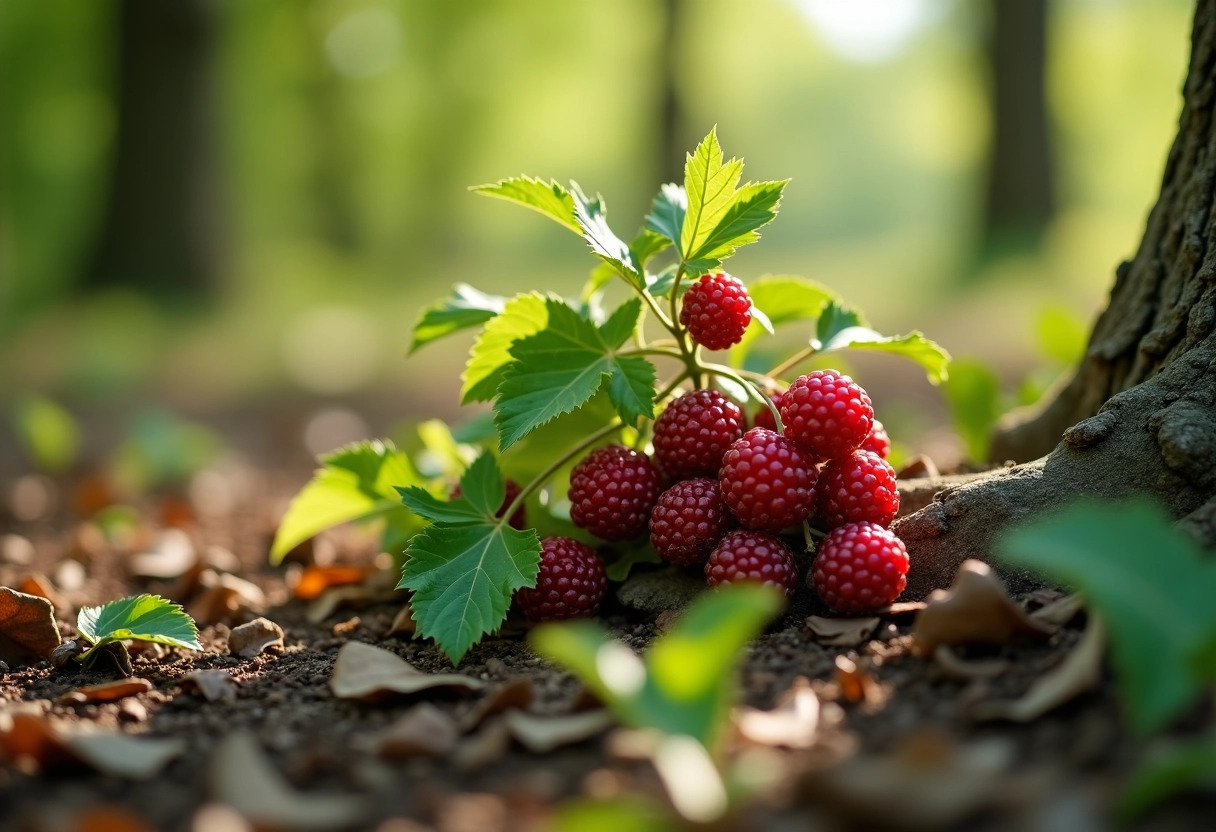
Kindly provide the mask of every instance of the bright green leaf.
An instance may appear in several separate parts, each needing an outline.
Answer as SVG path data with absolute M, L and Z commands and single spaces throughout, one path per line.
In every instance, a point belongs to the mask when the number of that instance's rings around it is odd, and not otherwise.
M 736 158 L 723 163 L 723 153 L 717 139 L 715 127 L 686 160 L 685 172 L 686 212 L 681 231 L 679 249 L 683 260 L 688 260 L 692 254 L 701 251 L 734 201 L 736 188 L 742 173 L 742 162 Z
M 541 545 L 534 530 L 520 531 L 512 528 L 503 520 L 488 519 L 483 522 L 459 525 L 435 524 L 415 536 L 408 550 L 408 557 L 399 587 L 413 590 L 411 608 L 420 634 L 433 639 L 454 664 L 458 664 L 470 647 L 502 624 L 514 592 L 522 587 L 535 585 Z
M 506 298 L 486 294 L 466 284 L 456 284 L 451 296 L 428 307 L 422 311 L 414 328 L 411 352 L 430 342 L 467 328 L 481 325 L 503 311 Z
M 462 476 L 460 482 L 461 493 L 474 509 L 480 512 L 485 518 L 493 518 L 501 507 L 505 497 L 505 486 L 497 463 L 492 453 L 484 452 L 472 463 Z
M 322 467 L 316 471 L 312 480 L 293 498 L 278 528 L 270 553 L 271 563 L 278 563 L 294 547 L 323 530 L 345 522 L 382 516 L 395 512 L 404 512 L 394 488 L 419 484 L 421 480 L 406 456 L 395 449 L 391 443 L 376 440 L 352 444 L 321 458 Z
M 647 287 L 647 292 L 654 297 L 665 297 L 669 295 L 675 283 L 675 279 L 679 271 L 678 264 L 673 264 L 652 277 Z M 688 280 L 682 280 L 677 295 L 681 298 L 694 281 Z
M 199 651 L 203 649 L 198 640 L 198 630 L 193 620 L 179 605 L 155 595 L 145 594 L 113 601 L 98 607 L 84 607 L 78 612 L 77 631 L 95 648 L 126 639 L 153 642 L 170 646 Z
M 1125 821 L 1133 820 L 1149 809 L 1174 796 L 1199 787 L 1211 788 L 1216 782 L 1216 738 L 1209 736 L 1184 741 L 1153 756 L 1141 766 L 1121 789 L 1116 811 L 1117 815 Z
M 828 351 L 834 343 L 847 341 L 847 334 L 856 329 L 866 329 L 868 325 L 860 311 L 849 308 L 832 299 L 822 309 L 816 325 L 816 336 L 811 345 L 822 351 Z
M 547 182 L 533 177 L 524 176 L 505 179 L 495 183 L 472 187 L 470 190 L 481 194 L 514 202 L 536 211 L 552 219 L 581 236 L 582 232 L 575 218 L 574 202 L 569 192 L 561 185 L 552 181 Z
M 600 257 L 635 286 L 643 286 L 642 269 L 635 260 L 629 245 L 616 236 L 608 226 L 606 216 L 607 210 L 603 198 L 597 195 L 593 200 L 586 197 L 575 183 L 571 182 L 571 191 L 574 201 L 576 220 L 586 240 L 594 253 Z
M 687 193 L 683 187 L 673 182 L 662 186 L 653 203 L 651 211 L 645 220 L 646 228 L 678 247 L 681 241 L 681 236 L 688 205 Z
M 972 360 L 953 362 L 950 369 L 950 377 L 941 387 L 950 409 L 955 428 L 963 442 L 968 458 L 976 462 L 987 461 L 989 443 L 993 428 L 1001 412 L 1000 382 L 995 372 L 985 364 Z
M 746 184 L 734 194 L 733 199 L 708 235 L 691 250 L 685 252 L 684 258 L 690 273 L 697 274 L 717 267 L 740 247 L 760 239 L 758 229 L 771 222 L 776 216 L 786 181 L 752 183 Z
M 829 302 L 821 315 L 817 329 L 816 343 L 821 353 L 848 348 L 883 352 L 901 356 L 922 365 L 930 384 L 939 384 L 947 379 L 950 356 L 946 350 L 917 331 L 897 336 L 884 336 L 867 326 L 859 312 L 844 308 L 833 302 Z
M 80 432 L 76 421 L 68 411 L 52 400 L 42 397 L 29 397 L 17 403 L 14 412 L 14 420 L 17 435 L 33 463 L 43 470 L 56 473 L 64 471 L 76 461 L 80 444 Z
M 462 377 L 461 401 L 464 405 L 474 401 L 489 401 L 493 399 L 509 365 L 514 360 L 510 353 L 511 346 L 517 341 L 544 329 L 548 320 L 545 298 L 538 293 L 519 294 L 507 302 L 502 313 L 489 321 L 471 349 L 469 359 Z
M 615 408 L 626 421 L 653 417 L 654 365 L 640 357 L 617 357 L 605 342 L 601 332 L 559 300 L 547 300 L 548 327 L 518 342 L 510 350 L 515 359 L 501 385 L 495 407 L 496 422 L 500 432 L 500 447 L 504 450 L 539 426 L 562 414 L 575 410 L 591 399 L 608 376 L 608 394 Z
M 1190 704 L 1206 685 L 1196 660 L 1216 630 L 1216 563 L 1204 557 L 1194 542 L 1154 505 L 1134 501 L 1121 504 L 1080 504 L 1011 532 L 998 546 L 998 555 L 1008 562 L 1027 567 L 1078 589 L 1109 625 L 1114 663 L 1132 726 L 1142 734 L 1163 726 Z
M 466 499 L 461 498 L 446 500 L 439 499 L 423 488 L 415 486 L 398 489 L 402 504 L 411 511 L 433 523 L 459 524 L 481 522 L 484 518 L 484 514 Z
M 765 276 L 749 283 L 748 291 L 753 303 L 753 310 L 760 309 L 766 314 L 773 328 L 792 322 L 817 320 L 827 304 L 832 301 L 839 303 L 839 296 L 828 288 L 808 279 L 795 276 Z M 741 342 L 732 348 L 731 361 L 734 366 L 741 366 L 753 343 L 760 333 L 759 329 L 749 326 Z
M 635 331 L 642 309 L 642 300 L 635 297 L 626 301 L 618 307 L 604 324 L 599 327 L 600 333 L 607 346 L 612 349 L 619 349 Z
M 1084 320 L 1069 308 L 1061 305 L 1053 305 L 1045 308 L 1038 314 L 1035 324 L 1036 338 L 1040 350 L 1044 356 L 1059 365 L 1071 366 L 1077 363 L 1084 355 L 1089 336 L 1089 328 Z
M 639 268 L 644 268 L 650 259 L 668 248 L 671 244 L 668 239 L 644 228 L 631 242 L 629 247 L 635 262 Z

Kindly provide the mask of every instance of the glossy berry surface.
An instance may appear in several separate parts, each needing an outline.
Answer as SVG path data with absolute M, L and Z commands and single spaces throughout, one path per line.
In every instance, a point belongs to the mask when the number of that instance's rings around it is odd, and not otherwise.
M 751 299 L 741 281 L 725 273 L 704 274 L 690 287 L 683 297 L 679 320 L 697 344 L 711 350 L 722 350 L 740 342 L 751 319 Z
M 889 458 L 891 443 L 883 425 L 878 419 L 874 419 L 872 428 L 860 447 L 861 450 L 866 450 L 876 454 L 885 460 Z
M 882 458 L 875 453 L 858 449 L 848 456 L 829 462 L 821 471 L 816 485 L 818 516 L 830 528 L 856 522 L 868 521 L 884 527 L 888 526 L 897 514 L 900 502 L 894 469 Z
M 660 493 L 659 474 L 648 456 L 619 445 L 610 445 L 591 452 L 572 470 L 568 495 L 571 503 L 571 522 L 604 540 L 613 541 L 635 537 L 646 530 L 651 511 Z
M 746 581 L 768 584 L 780 588 L 787 597 L 792 597 L 797 584 L 798 574 L 793 552 L 781 539 L 769 533 L 745 530 L 737 530 L 726 535 L 710 554 L 705 566 L 706 582 L 711 586 Z
M 905 588 L 909 561 L 904 543 L 890 531 L 876 524 L 865 522 L 845 525 L 833 530 L 820 542 L 808 581 L 822 600 L 836 612 L 846 615 L 854 615 L 872 612 L 895 601 Z
M 742 437 L 745 420 L 741 408 L 717 390 L 701 389 L 683 395 L 671 402 L 655 422 L 653 430 L 654 461 L 662 474 L 670 480 L 679 480 L 702 476 L 716 476 L 720 468 L 723 455 L 733 442 Z
M 832 370 L 820 370 L 799 377 L 782 396 L 780 411 L 786 436 L 804 450 L 826 460 L 843 457 L 860 446 L 870 432 L 873 424 L 874 413 L 871 401 L 865 391 L 849 377 Z
M 750 529 L 777 531 L 805 520 L 814 508 L 817 471 L 812 460 L 807 458 L 793 443 L 775 432 L 762 428 L 753 428 L 731 446 L 724 457 L 718 480 L 724 502 L 741 524 Z
M 502 517 L 504 512 L 519 495 L 521 491 L 521 486 L 511 478 L 504 481 L 505 491 L 504 500 L 496 513 L 496 517 Z M 511 516 L 508 522 L 511 527 L 521 530 L 527 528 L 525 507 L 522 503 L 519 507 Z M 463 496 L 460 486 L 458 484 L 449 496 L 453 499 L 457 499 Z
M 517 590 L 515 598 L 524 615 L 534 621 L 556 620 L 593 615 L 597 612 L 605 594 L 607 581 L 604 565 L 597 554 L 585 544 L 567 537 L 549 537 L 541 541 L 540 562 L 536 587 Z
M 649 525 L 651 543 L 664 560 L 680 566 L 689 566 L 702 563 L 733 524 L 731 516 L 722 501 L 717 479 L 697 478 L 679 482 L 661 494 L 651 514 Z

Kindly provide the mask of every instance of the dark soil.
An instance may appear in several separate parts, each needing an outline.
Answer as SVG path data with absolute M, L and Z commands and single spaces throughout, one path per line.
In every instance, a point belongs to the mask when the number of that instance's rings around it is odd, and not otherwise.
M 579 684 L 530 653 L 516 622 L 470 651 L 458 670 L 490 683 L 483 693 L 459 695 L 428 693 L 380 704 L 356 704 L 334 698 L 328 685 L 336 653 L 350 639 L 389 649 L 425 671 L 451 671 L 450 663 L 428 642 L 386 635 L 405 598 L 338 610 L 318 624 L 308 620 L 309 603 L 289 598 L 288 574 L 299 565 L 271 569 L 265 561 L 273 525 L 287 498 L 307 479 L 307 469 L 267 475 L 247 468 L 238 471 L 247 498 L 221 508 L 199 500 L 198 489 L 140 502 L 141 535 L 150 540 L 167 519 L 187 531 L 198 550 L 221 545 L 239 559 L 237 574 L 258 584 L 267 595 L 267 609 L 242 611 L 235 620 L 203 627 L 204 653 L 135 651 L 134 671 L 154 684 L 152 691 L 115 702 L 85 705 L 53 704 L 64 693 L 116 675 L 54 669 L 46 662 L 0 674 L 0 701 L 40 703 L 56 723 L 88 722 L 114 731 L 184 739 L 188 750 L 151 781 L 136 782 L 87 770 L 37 770 L 0 761 L 0 825 L 5 829 L 86 828 L 91 806 L 120 807 L 152 829 L 197 829 L 196 812 L 214 799 L 207 783 L 213 748 L 232 731 L 253 736 L 288 783 L 310 794 L 355 794 L 367 805 L 358 829 L 528 829 L 542 827 L 555 808 L 570 798 L 638 792 L 661 799 L 661 789 L 650 765 L 620 758 L 607 734 L 540 756 L 515 747 L 477 767 L 449 759 L 384 760 L 363 749 L 361 741 L 425 700 L 460 718 L 505 680 L 522 675 L 533 681 L 538 713 L 565 713 L 583 701 Z M 810 679 L 823 705 L 820 746 L 807 751 L 772 751 L 783 774 L 725 821 L 722 828 L 765 829 L 917 828 L 1086 830 L 1108 828 L 1121 785 L 1152 748 L 1123 729 L 1112 680 L 1027 725 L 973 722 L 968 715 L 976 700 L 1017 697 L 1074 647 L 1085 624 L 1083 615 L 1049 639 L 970 651 L 969 659 L 1007 658 L 1008 670 L 993 679 L 960 681 L 911 651 L 911 615 L 886 616 L 870 642 L 854 649 L 821 647 L 804 624 L 807 614 L 823 614 L 805 589 L 788 614 L 748 649 L 741 674 L 743 703 L 769 709 L 800 675 Z M 135 581 L 126 574 L 124 549 L 94 539 L 70 506 L 82 499 L 80 481 L 42 482 L 60 507 L 39 520 L 15 520 L 8 505 L 0 516 L 0 531 L 24 536 L 35 544 L 32 563 L 0 562 L 0 585 L 17 586 L 28 573 L 42 572 L 68 585 L 55 587 L 69 609 L 56 609 L 64 637 L 72 637 L 75 608 L 146 590 L 172 596 L 176 581 Z M 1134 824 L 1147 829 L 1213 829 L 1216 801 L 1211 793 L 1172 800 Z M 247 660 L 227 655 L 228 627 L 263 614 L 284 627 L 285 648 Z M 603 614 L 606 625 L 635 649 L 647 647 L 668 615 L 636 612 L 612 600 Z M 340 529 L 309 549 L 316 559 L 368 564 L 376 555 L 374 537 Z M 225 668 L 240 682 L 235 702 L 209 701 L 179 680 L 197 668 Z M 854 661 L 871 680 L 869 695 L 852 702 L 836 668 L 841 654 Z M 866 772 L 909 759 L 923 780 L 898 780 Z M 1175 730 L 1180 736 L 1211 728 L 1211 707 L 1204 705 Z M 977 753 L 995 760 L 991 777 L 973 783 L 968 762 Z M 931 814 L 934 789 L 943 789 L 956 808 Z M 62 571 L 65 558 L 82 563 L 84 578 L 78 586 Z M 861 779 L 835 781 L 832 771 L 855 771 Z M 393 824 L 402 817 L 422 826 Z

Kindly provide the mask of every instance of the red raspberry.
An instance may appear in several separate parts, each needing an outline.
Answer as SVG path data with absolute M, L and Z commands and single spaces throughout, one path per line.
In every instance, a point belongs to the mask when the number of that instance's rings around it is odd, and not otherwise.
M 505 511 L 521 492 L 521 486 L 510 478 L 504 480 L 505 492 L 504 500 L 496 513 L 496 517 L 501 517 Z M 521 530 L 527 528 L 525 504 L 521 504 L 517 510 L 512 514 L 509 520 L 509 526 Z M 450 494 L 450 499 L 460 499 L 463 495 L 460 487 L 458 484 Z
M 816 486 L 819 517 L 831 528 L 857 522 L 868 521 L 883 527 L 888 527 L 898 511 L 900 500 L 894 469 L 877 454 L 859 449 L 846 457 L 830 461 L 820 473 Z
M 659 554 L 667 561 L 680 566 L 689 566 L 702 562 L 731 526 L 730 514 L 722 502 L 718 483 L 715 479 L 698 478 L 679 482 L 661 494 L 651 514 L 649 527 L 651 543 Z
M 607 580 L 603 562 L 589 546 L 568 537 L 548 537 L 541 541 L 540 564 L 535 588 L 524 588 L 517 591 L 515 598 L 526 617 L 535 621 L 556 620 L 593 615 L 597 612 L 605 594 Z
M 864 450 L 875 453 L 885 460 L 889 457 L 891 443 L 883 425 L 879 420 L 874 419 L 872 429 L 860 447 Z
M 753 420 L 753 427 L 762 427 L 777 432 L 777 422 L 771 409 L 767 407 L 763 407 L 758 410 Z M 775 407 L 780 408 L 781 398 L 781 393 L 773 393 L 770 397 Z
M 744 285 L 738 279 L 724 273 L 702 275 L 699 280 L 690 287 L 683 297 L 679 319 L 695 342 L 711 350 L 725 349 L 741 341 L 751 318 L 750 310 L 752 303 Z
M 832 531 L 821 541 L 808 581 L 824 602 L 839 614 L 852 615 L 872 612 L 895 601 L 905 588 L 909 561 L 904 543 L 890 531 L 874 523 L 862 522 L 840 526 Z
M 759 582 L 781 588 L 787 597 L 792 597 L 797 583 L 798 574 L 793 552 L 782 540 L 769 533 L 744 530 L 739 530 L 727 534 L 712 552 L 705 566 L 705 573 L 708 584 L 714 586 L 743 581 Z
M 803 449 L 823 459 L 833 459 L 845 456 L 862 444 L 872 427 L 874 414 L 871 402 L 866 392 L 849 377 L 832 370 L 820 370 L 798 377 L 783 395 L 780 410 L 786 436 Z
M 662 474 L 670 480 L 678 480 L 701 476 L 716 476 L 720 468 L 723 455 L 733 442 L 742 436 L 745 419 L 740 408 L 717 390 L 695 390 L 674 400 L 655 421 L 653 429 L 654 460 Z
M 610 445 L 591 452 L 572 470 L 568 495 L 571 502 L 571 519 L 574 524 L 605 540 L 613 541 L 635 537 L 646 529 L 650 513 L 660 492 L 658 471 L 647 456 L 619 445 Z
M 814 506 L 817 471 L 812 460 L 807 459 L 794 444 L 782 436 L 764 428 L 754 428 L 733 444 L 724 456 L 719 480 L 724 502 L 744 527 L 774 532 L 801 522 L 808 517 Z

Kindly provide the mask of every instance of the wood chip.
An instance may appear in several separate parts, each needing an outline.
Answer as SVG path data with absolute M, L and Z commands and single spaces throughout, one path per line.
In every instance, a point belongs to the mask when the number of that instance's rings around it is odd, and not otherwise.
M 968 560 L 961 565 L 949 590 L 937 590 L 929 596 L 927 607 L 917 615 L 913 627 L 915 649 L 922 655 L 931 655 L 939 645 L 984 644 L 1005 644 L 1020 634 L 1044 638 L 1059 629 L 1048 623 L 1032 619 L 1009 597 L 1001 583 L 987 564 L 977 560 Z
M 48 658 L 61 641 L 51 602 L 44 598 L 0 586 L 0 660 L 12 667 Z
M 537 715 L 518 710 L 512 710 L 504 713 L 503 718 L 513 738 L 531 752 L 541 754 L 547 753 L 559 747 L 584 741 L 601 734 L 615 723 L 609 711 L 603 710 L 551 716 Z
M 64 694 L 56 700 L 59 704 L 81 704 L 113 701 L 152 690 L 154 685 L 146 679 L 134 677 L 83 687 Z
M 484 682 L 466 675 L 453 673 L 435 674 L 424 673 L 391 652 L 360 642 L 348 642 L 339 651 L 330 681 L 331 691 L 339 698 L 373 702 L 397 695 L 410 695 L 426 690 L 440 688 L 471 691 L 483 688 Z
M 252 658 L 273 647 L 283 648 L 284 644 L 284 632 L 278 624 L 265 618 L 258 618 L 232 629 L 228 638 L 229 653 L 243 658 Z
M 806 624 L 819 644 L 826 646 L 847 647 L 855 647 L 869 640 L 880 623 L 879 617 L 851 618 L 833 618 L 817 616 L 811 616 L 806 619 Z
M 228 671 L 216 669 L 197 669 L 185 675 L 180 680 L 183 688 L 194 688 L 208 701 L 234 702 L 237 695 L 237 682 Z

